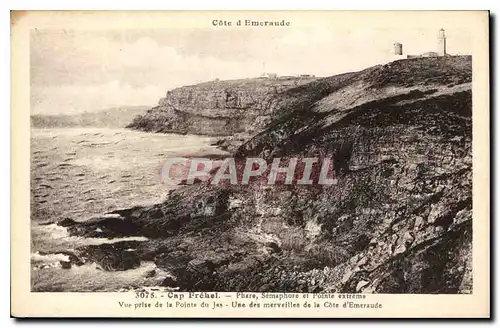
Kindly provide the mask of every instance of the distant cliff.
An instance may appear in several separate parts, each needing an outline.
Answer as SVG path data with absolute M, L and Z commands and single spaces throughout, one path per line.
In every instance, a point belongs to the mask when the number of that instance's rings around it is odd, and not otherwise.
M 136 115 L 145 111 L 149 107 L 141 106 L 131 106 L 127 107 L 112 108 L 94 112 L 87 112 L 75 114 L 49 115 L 41 115 L 39 114 L 31 115 L 31 126 L 37 128 L 52 128 L 75 127 L 98 127 L 121 128 L 125 127 Z
M 127 127 L 144 131 L 170 133 L 186 133 L 219 136 L 231 135 L 242 132 L 247 133 L 259 132 L 263 127 L 271 121 L 272 113 L 283 104 L 283 94 L 288 90 L 315 80 L 314 77 L 292 78 L 275 79 L 261 78 L 226 81 L 213 81 L 191 86 L 187 86 L 168 91 L 166 97 L 161 99 L 157 106 L 138 116 Z

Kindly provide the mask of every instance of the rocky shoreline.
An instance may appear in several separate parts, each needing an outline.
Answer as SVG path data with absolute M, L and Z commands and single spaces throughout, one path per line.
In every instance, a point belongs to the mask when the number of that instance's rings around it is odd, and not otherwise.
M 114 211 L 90 221 L 78 222 L 68 218 L 58 222 L 73 236 L 106 238 L 145 237 L 144 241 L 115 243 L 111 245 L 87 246 L 80 249 L 78 257 L 99 264 L 103 270 L 126 270 L 137 267 L 143 261 L 153 261 L 158 268 L 170 274 L 160 285 L 177 288 L 181 291 L 219 291 L 383 293 L 472 293 L 472 124 L 471 57 L 445 57 L 404 60 L 345 75 L 317 80 L 285 91 L 282 106 L 272 112 L 272 122 L 250 138 L 239 140 L 241 145 L 230 148 L 230 141 L 221 141 L 219 145 L 233 150 L 236 156 L 265 158 L 332 156 L 337 168 L 337 184 L 322 186 L 213 185 L 201 183 L 183 186 L 171 192 L 164 203 Z M 161 119 L 170 122 L 168 115 Z

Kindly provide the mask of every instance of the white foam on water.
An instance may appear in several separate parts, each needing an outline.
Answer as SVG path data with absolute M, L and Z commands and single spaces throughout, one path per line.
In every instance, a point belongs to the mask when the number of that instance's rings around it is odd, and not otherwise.
M 69 262 L 70 260 L 69 256 L 64 254 L 59 253 L 45 254 L 40 254 L 37 250 L 37 252 L 31 254 L 31 260 L 33 269 L 36 270 L 51 268 L 58 268 L 62 267 L 61 262 Z
M 70 238 L 80 238 L 81 241 L 86 245 L 94 245 L 111 244 L 120 242 L 125 241 L 138 241 L 138 242 L 150 240 L 146 237 L 142 236 L 131 236 L 129 237 L 124 237 L 108 239 L 109 238 L 91 238 L 73 237 Z
M 32 261 L 36 262 L 49 263 L 63 261 L 68 261 L 70 260 L 68 255 L 63 254 L 59 253 L 51 254 L 40 254 L 37 250 L 37 252 L 31 254 L 31 257 Z
M 98 216 L 101 218 L 111 218 L 120 219 L 124 219 L 120 214 L 112 213 L 108 213 Z
M 55 224 L 43 225 L 38 226 L 39 231 L 49 236 L 46 237 L 56 240 L 62 239 L 66 242 L 71 243 L 78 245 L 94 245 L 111 244 L 119 242 L 130 241 L 136 241 L 140 242 L 150 240 L 146 237 L 142 236 L 133 236 L 114 238 L 96 238 L 92 237 L 90 238 L 75 236 L 70 236 L 67 228 L 58 225 L 54 223 Z
M 176 289 L 167 287 L 159 287 L 166 278 L 172 275 L 168 272 L 160 269 L 153 262 L 145 261 L 137 268 L 124 271 L 105 271 L 98 265 L 94 263 L 90 263 L 79 266 L 74 265 L 69 269 L 56 268 L 52 267 L 45 270 L 41 269 L 35 269 L 33 274 L 37 277 L 34 289 L 36 291 L 51 291 L 60 289 L 61 287 L 66 291 L 116 291 L 127 292 L 147 290 L 154 291 L 171 291 Z
M 38 228 L 41 232 L 45 232 L 47 234 L 51 237 L 55 239 L 67 238 L 69 237 L 69 233 L 67 229 L 67 228 L 60 226 L 56 224 L 49 224 L 47 225 L 39 225 Z

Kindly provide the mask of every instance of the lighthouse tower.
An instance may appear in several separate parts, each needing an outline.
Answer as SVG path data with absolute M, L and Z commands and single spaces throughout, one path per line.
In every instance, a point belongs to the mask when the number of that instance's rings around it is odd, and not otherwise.
M 445 30 L 441 28 L 438 33 L 438 51 L 437 51 L 439 56 L 446 56 L 446 41 Z
M 395 42 L 393 45 L 393 55 L 398 56 L 402 56 L 403 54 L 403 45 L 400 43 L 399 42 Z

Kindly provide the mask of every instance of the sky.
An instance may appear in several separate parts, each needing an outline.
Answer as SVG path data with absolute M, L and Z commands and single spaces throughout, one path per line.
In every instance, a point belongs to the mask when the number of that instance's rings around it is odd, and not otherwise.
M 454 54 L 471 54 L 472 37 L 465 28 L 448 29 L 433 23 L 427 23 L 423 29 L 358 29 L 352 28 L 336 29 L 308 27 L 304 28 L 246 28 L 148 29 L 113 30 L 73 30 L 53 29 L 33 30 L 31 34 L 30 55 L 31 114 L 65 114 L 98 111 L 107 108 L 123 106 L 155 106 L 169 89 L 216 79 L 234 79 L 256 77 L 265 72 L 272 72 L 281 75 L 311 74 L 318 76 L 329 76 L 350 71 L 355 71 L 393 60 L 392 47 L 394 42 L 402 42 L 404 54 L 418 54 L 428 51 L 436 51 L 438 30 L 442 27 L 446 30 L 448 52 Z

